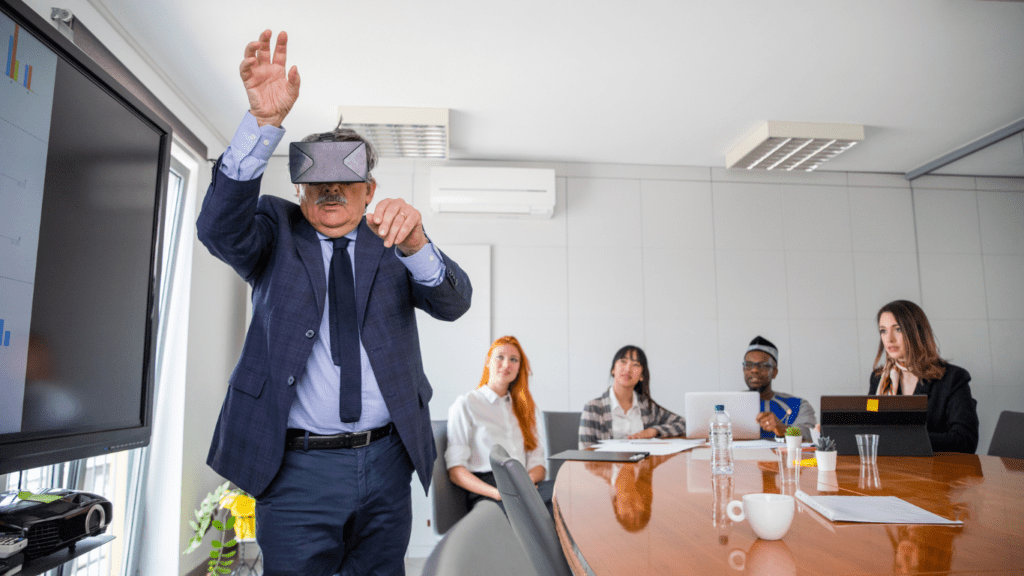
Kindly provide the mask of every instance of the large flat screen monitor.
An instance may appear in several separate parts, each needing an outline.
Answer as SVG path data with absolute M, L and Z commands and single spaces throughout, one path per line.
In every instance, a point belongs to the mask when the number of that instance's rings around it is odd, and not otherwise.
M 151 433 L 161 234 L 170 156 L 171 128 L 27 6 L 17 0 L 0 0 L 0 125 L 0 474 L 146 445 Z

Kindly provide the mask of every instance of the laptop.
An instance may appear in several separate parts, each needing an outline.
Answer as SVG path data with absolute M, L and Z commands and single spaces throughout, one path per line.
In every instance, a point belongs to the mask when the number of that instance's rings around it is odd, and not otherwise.
M 879 434 L 878 456 L 932 456 L 933 452 L 926 427 L 927 395 L 899 396 L 821 396 L 821 435 L 835 439 L 838 455 L 858 455 L 855 435 L 860 434 Z
M 734 440 L 754 440 L 760 438 L 760 428 L 755 419 L 760 410 L 760 394 L 755 391 L 719 391 L 715 392 L 686 392 L 685 397 L 686 438 L 709 438 L 709 422 L 718 404 L 723 404 L 730 417 Z

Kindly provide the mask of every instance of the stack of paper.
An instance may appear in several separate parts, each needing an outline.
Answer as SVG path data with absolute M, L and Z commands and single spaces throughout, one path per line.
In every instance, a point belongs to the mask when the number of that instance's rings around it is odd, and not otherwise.
M 596 448 L 596 451 L 609 452 L 645 452 L 652 456 L 668 455 L 691 449 L 707 443 L 703 440 L 671 439 L 619 439 L 617 440 L 602 440 Z
M 934 524 L 963 525 L 959 520 L 948 520 L 894 496 L 811 496 L 802 491 L 797 491 L 795 497 L 833 522 L 889 523 L 894 524 Z

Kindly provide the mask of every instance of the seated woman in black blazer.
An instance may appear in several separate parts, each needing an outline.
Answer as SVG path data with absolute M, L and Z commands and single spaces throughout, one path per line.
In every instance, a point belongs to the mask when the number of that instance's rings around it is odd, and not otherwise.
M 977 447 L 979 422 L 976 410 L 976 402 L 971 395 L 969 373 L 962 368 L 948 363 L 940 358 L 931 327 L 923 310 L 912 302 L 900 300 L 884 305 L 877 315 L 880 337 L 880 343 L 874 364 L 875 368 L 870 378 L 869 395 L 928 395 L 927 428 L 933 450 L 937 452 L 953 452 L 974 453 Z

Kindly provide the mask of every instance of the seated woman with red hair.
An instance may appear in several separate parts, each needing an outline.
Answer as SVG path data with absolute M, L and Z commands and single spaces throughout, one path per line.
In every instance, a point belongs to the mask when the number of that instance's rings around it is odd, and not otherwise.
M 504 336 L 495 341 L 489 350 L 480 384 L 476 389 L 458 398 L 450 408 L 447 425 L 448 446 L 444 455 L 451 481 L 468 491 L 468 501 L 470 508 L 483 499 L 501 500 L 490 464 L 489 456 L 493 446 L 500 445 L 512 456 L 524 464 L 550 511 L 553 482 L 544 480 L 546 474 L 544 450 L 540 442 L 537 424 L 537 408 L 528 387 L 530 370 L 528 361 L 518 340 L 512 336 Z

